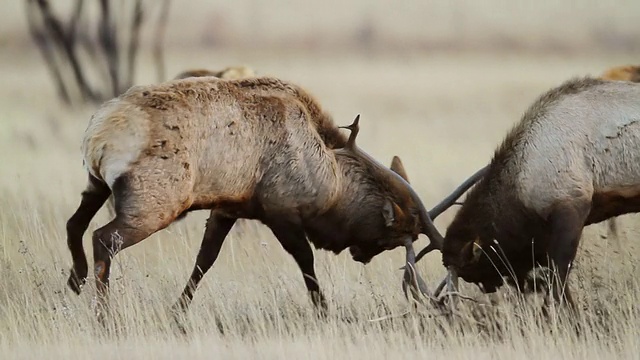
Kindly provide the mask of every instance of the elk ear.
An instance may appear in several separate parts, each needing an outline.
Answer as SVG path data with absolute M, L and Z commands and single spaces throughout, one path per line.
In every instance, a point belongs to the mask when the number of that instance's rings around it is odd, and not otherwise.
M 472 259 L 471 261 L 475 263 L 476 262 L 479 260 L 483 253 L 482 247 L 480 245 L 478 241 L 479 240 L 477 240 L 473 242 L 472 255 Z
M 383 206 L 382 211 L 383 219 L 384 217 L 386 227 L 391 227 L 393 224 L 395 220 L 395 216 L 394 205 L 391 200 L 387 199 L 386 199 Z
M 478 238 L 472 242 L 467 243 L 463 248 L 462 253 L 463 259 L 466 259 L 467 263 L 472 264 L 478 261 L 482 255 L 483 251 Z
M 399 221 L 402 222 L 406 219 L 404 219 L 405 216 L 403 211 L 396 203 L 391 200 L 387 198 L 384 203 L 382 210 L 382 214 L 385 221 L 385 226 L 390 227 Z
M 403 178 L 409 184 L 409 180 L 405 169 L 401 160 L 398 156 L 394 156 L 391 163 L 390 168 L 393 171 Z

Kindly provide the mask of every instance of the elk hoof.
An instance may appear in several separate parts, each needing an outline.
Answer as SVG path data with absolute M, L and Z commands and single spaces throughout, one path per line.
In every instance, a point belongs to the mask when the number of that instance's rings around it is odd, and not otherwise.
M 78 276 L 75 270 L 73 269 L 72 269 L 67 282 L 68 287 L 75 293 L 78 295 L 81 293 L 81 290 L 86 281 L 86 276 L 82 277 Z

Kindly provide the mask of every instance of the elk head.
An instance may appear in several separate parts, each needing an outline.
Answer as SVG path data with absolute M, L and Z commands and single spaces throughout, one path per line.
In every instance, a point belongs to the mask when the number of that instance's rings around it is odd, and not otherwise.
M 471 233 L 464 234 L 456 229 L 449 227 L 453 231 L 448 231 L 445 237 L 445 243 L 442 250 L 442 257 L 443 265 L 458 276 L 462 277 L 465 281 L 476 284 L 485 292 L 492 293 L 504 283 L 501 274 L 502 264 L 498 256 L 491 256 L 496 254 L 492 247 L 492 241 L 488 239 L 484 239 L 478 235 L 470 235 Z
M 403 287 L 405 290 L 407 284 L 411 284 L 415 299 L 419 292 L 431 296 L 424 282 L 415 271 L 415 253 L 413 247 L 413 243 L 421 233 L 426 234 L 430 239 L 432 248 L 441 249 L 443 240 L 434 225 L 427 211 L 419 197 L 401 174 L 401 163 L 398 157 L 395 166 L 396 171 L 392 171 L 381 164 L 357 147 L 356 140 L 359 129 L 359 114 L 351 125 L 342 127 L 351 130 L 350 137 L 342 151 L 358 159 L 363 163 L 384 182 L 384 187 L 389 190 L 391 197 L 386 199 L 381 207 L 380 215 L 385 227 L 381 235 L 385 240 L 386 245 L 378 247 L 365 248 L 361 246 L 353 246 L 349 248 L 355 260 L 362 259 L 369 259 L 381 251 L 401 245 L 405 247 L 407 264 L 405 271 Z

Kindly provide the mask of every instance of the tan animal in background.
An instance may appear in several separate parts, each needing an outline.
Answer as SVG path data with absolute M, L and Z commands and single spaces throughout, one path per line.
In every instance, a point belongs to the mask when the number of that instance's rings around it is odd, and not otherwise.
M 635 82 L 640 82 L 640 66 L 628 65 L 623 66 L 619 66 L 613 67 L 605 71 L 600 77 L 601 79 L 608 80 L 628 81 Z
M 88 266 L 82 243 L 82 237 L 91 219 L 112 193 L 115 199 L 117 217 L 93 233 L 94 270 L 100 305 L 106 305 L 111 260 L 116 253 L 143 240 L 193 210 L 210 209 L 211 213 L 193 273 L 176 306 L 186 309 L 201 278 L 215 261 L 225 238 L 238 218 L 256 219 L 266 224 L 300 267 L 311 298 L 317 307 L 325 309 L 326 304 L 315 275 L 313 255 L 310 245 L 338 253 L 348 247 L 354 260 L 365 263 L 381 252 L 403 245 L 407 251 L 407 261 L 414 269 L 415 255 L 412 244 L 422 232 L 434 238 L 435 228 L 419 197 L 402 177 L 378 163 L 354 144 L 358 129 L 357 119 L 349 128 L 353 133 L 342 148 L 329 148 L 316 124 L 322 122 L 326 133 L 330 128 L 334 137 L 339 137 L 337 126 L 324 122 L 330 120 L 315 100 L 299 86 L 272 78 L 255 78 L 236 80 L 222 80 L 211 76 L 176 80 L 148 86 L 134 86 L 117 98 L 107 102 L 93 115 L 84 136 L 82 149 L 88 174 L 88 184 L 79 207 L 67 223 L 68 245 L 74 262 L 67 285 L 78 294 L 86 280 Z M 423 282 L 418 278 L 414 283 L 423 288 Z M 284 90 L 268 92 L 269 87 Z
M 231 66 L 218 71 L 214 71 L 205 69 L 195 69 L 184 71 L 177 75 L 174 79 L 182 79 L 190 77 L 195 77 L 212 76 L 223 79 L 228 79 L 230 80 L 247 78 L 257 76 L 253 69 L 246 66 Z

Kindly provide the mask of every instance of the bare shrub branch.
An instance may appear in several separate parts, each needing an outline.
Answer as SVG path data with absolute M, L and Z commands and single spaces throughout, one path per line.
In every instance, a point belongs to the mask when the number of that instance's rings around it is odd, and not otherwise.
M 157 72 L 158 81 L 164 81 L 165 69 L 162 47 L 169 10 L 169 0 L 155 1 L 145 3 L 141 0 L 126 2 L 119 1 L 101 0 L 96 3 L 98 19 L 90 18 L 90 10 L 83 0 L 75 0 L 67 20 L 54 12 L 48 0 L 26 0 L 27 17 L 30 34 L 41 54 L 55 85 L 58 96 L 64 104 L 71 105 L 85 103 L 100 103 L 110 98 L 120 95 L 135 83 L 136 64 L 140 50 L 142 35 L 145 25 L 152 17 L 147 9 L 156 6 L 159 10 L 154 28 L 152 51 Z M 90 81 L 93 77 L 99 80 Z

